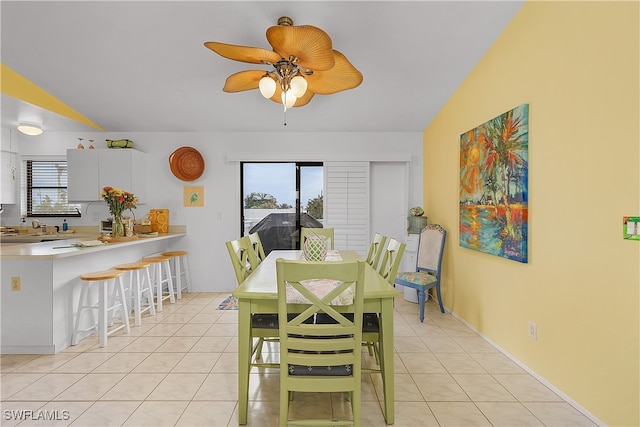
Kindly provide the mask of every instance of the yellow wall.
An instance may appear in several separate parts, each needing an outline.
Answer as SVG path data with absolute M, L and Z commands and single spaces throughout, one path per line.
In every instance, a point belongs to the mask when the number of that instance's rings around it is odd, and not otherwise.
M 424 133 L 424 207 L 430 221 L 441 223 L 449 232 L 444 264 L 444 305 L 609 426 L 639 426 L 640 241 L 622 240 L 622 216 L 640 215 L 639 52 L 640 2 L 527 2 Z M 458 246 L 459 135 L 522 103 L 529 103 L 529 263 L 523 264 Z M 530 319 L 538 324 L 537 342 L 527 336 L 527 323 Z

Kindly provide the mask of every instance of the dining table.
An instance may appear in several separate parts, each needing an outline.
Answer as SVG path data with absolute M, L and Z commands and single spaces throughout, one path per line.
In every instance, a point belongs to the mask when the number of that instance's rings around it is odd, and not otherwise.
M 238 300 L 238 420 L 241 425 L 247 424 L 248 401 L 253 339 L 251 324 L 252 315 L 262 313 L 278 313 L 278 306 L 276 260 L 280 258 L 291 260 L 304 260 L 303 251 L 297 250 L 273 250 L 231 294 Z M 400 293 L 391 285 L 369 264 L 365 262 L 364 309 L 365 313 L 378 313 L 380 329 L 380 368 L 383 386 L 384 404 L 383 412 L 387 424 L 394 424 L 394 347 L 393 300 Z M 362 258 L 357 252 L 349 250 L 331 251 L 332 259 L 353 260 Z

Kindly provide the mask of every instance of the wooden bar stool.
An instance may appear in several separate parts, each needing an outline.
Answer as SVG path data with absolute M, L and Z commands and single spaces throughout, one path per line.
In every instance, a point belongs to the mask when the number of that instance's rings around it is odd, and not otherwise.
M 162 253 L 162 255 L 171 257 L 173 277 L 176 288 L 177 299 L 182 299 L 181 293 L 184 288 L 190 294 L 192 291 L 187 257 L 188 251 L 168 251 Z
M 168 299 L 172 304 L 175 303 L 174 289 L 170 261 L 171 257 L 159 255 L 161 256 L 146 257 L 141 260 L 144 262 L 149 262 L 153 273 L 153 282 L 155 286 L 156 302 L 158 312 L 162 312 L 162 305 L 164 300 Z M 163 288 L 165 283 L 167 284 L 167 292 L 165 293 Z
M 138 326 L 142 324 L 142 313 L 149 311 L 150 315 L 155 315 L 155 305 L 151 279 L 149 271 L 150 262 L 144 261 L 117 265 L 113 268 L 124 273 L 129 272 L 129 287 L 128 287 L 130 298 L 133 302 L 134 315 L 135 319 L 135 325 Z M 142 299 L 146 293 L 146 306 L 142 309 Z
M 121 277 L 124 272 L 115 270 L 94 272 L 81 275 L 80 279 L 84 281 L 79 301 L 74 330 L 72 337 L 72 345 L 78 344 L 78 333 L 92 331 L 97 328 L 99 335 L 100 347 L 106 347 L 107 343 L 107 337 L 117 331 L 124 328 L 127 334 L 130 333 L 130 328 L 126 300 L 123 283 Z M 98 314 L 98 318 L 97 323 L 86 329 L 80 329 L 80 325 L 82 313 L 87 310 L 97 310 Z M 118 309 L 121 313 L 122 325 L 116 327 L 108 331 L 109 314 Z M 98 304 L 91 304 L 89 294 L 89 286 L 94 283 L 99 285 L 99 293 Z M 116 288 L 111 299 L 109 297 L 109 288 L 113 286 Z

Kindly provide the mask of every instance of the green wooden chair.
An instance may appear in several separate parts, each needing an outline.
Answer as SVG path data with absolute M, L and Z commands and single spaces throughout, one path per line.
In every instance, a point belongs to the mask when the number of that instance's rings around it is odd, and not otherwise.
M 384 249 L 387 237 L 382 235 L 378 233 L 375 233 L 370 245 L 370 246 L 366 260 L 367 263 L 376 269 Z
M 260 238 L 258 232 L 252 233 L 248 235 L 249 239 L 250 240 L 255 257 L 256 257 L 254 262 L 258 264 L 262 262 L 266 257 L 264 249 Z
M 393 287 L 394 283 L 406 246 L 406 244 L 393 238 L 389 238 L 389 242 L 384 251 L 384 256 L 380 265 L 379 274 Z M 379 319 L 377 313 L 365 313 L 363 323 L 363 345 L 368 347 L 370 355 L 375 355 L 376 363 L 381 366 L 379 346 L 380 341 L 379 332 Z M 364 371 L 375 372 L 380 372 L 380 369 L 370 369 L 368 368 Z
M 300 234 L 301 237 L 300 242 L 300 249 L 302 249 L 308 235 L 319 235 L 327 237 L 329 241 L 329 249 L 333 250 L 335 245 L 334 242 L 334 228 L 314 228 L 302 227 Z
M 298 261 L 278 259 L 276 263 L 278 290 L 278 306 L 280 338 L 280 426 L 295 425 L 348 425 L 361 426 L 361 356 L 364 278 L 364 260 L 327 262 Z M 346 392 L 351 401 L 352 419 L 339 419 L 333 414 L 323 419 L 289 419 L 290 400 L 295 392 Z M 333 318 L 332 324 L 308 323 L 309 317 L 322 314 Z
M 277 314 L 265 313 L 267 314 L 252 314 L 252 329 L 251 327 L 252 339 L 257 338 L 252 349 L 252 355 L 256 357 L 252 361 L 252 366 L 269 367 L 278 367 L 279 365 L 275 363 L 262 363 L 262 348 L 265 341 L 278 341 L 278 323 Z M 249 236 L 244 236 L 239 239 L 226 242 L 226 246 L 228 250 L 232 263 L 239 287 L 259 264 L 258 258 L 253 245 Z

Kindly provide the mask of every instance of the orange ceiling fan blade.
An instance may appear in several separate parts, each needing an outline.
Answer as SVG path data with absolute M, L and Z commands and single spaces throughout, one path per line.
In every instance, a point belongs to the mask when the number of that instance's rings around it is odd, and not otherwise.
M 308 89 L 305 94 L 300 98 L 297 99 L 293 107 L 300 107 L 305 105 L 309 103 L 314 96 L 316 94 L 310 91 Z M 282 105 L 282 91 L 279 85 L 278 84 L 275 94 L 269 99 L 281 105 Z
M 234 93 L 258 88 L 260 79 L 265 75 L 265 72 L 260 70 L 247 70 L 235 73 L 229 76 L 226 80 L 223 89 L 224 92 Z
M 328 70 L 334 67 L 335 61 L 332 46 L 332 41 L 329 35 L 319 28 L 307 25 L 299 26 L 278 25 L 268 28 L 266 35 L 267 39 L 276 52 L 285 59 L 290 59 L 291 56 L 298 58 L 295 63 L 301 67 L 314 70 Z
M 281 58 L 279 54 L 273 51 L 261 48 L 246 46 L 234 45 L 217 42 L 205 42 L 204 45 L 216 53 L 226 58 L 242 62 L 259 64 L 266 63 L 270 64 L 278 62 Z
M 355 88 L 361 84 L 363 80 L 363 76 L 348 60 L 342 53 L 334 50 L 335 61 L 335 65 L 332 69 L 325 71 L 314 71 L 311 76 L 305 76 L 308 83 L 308 91 L 324 95 L 333 94 L 338 92 Z

